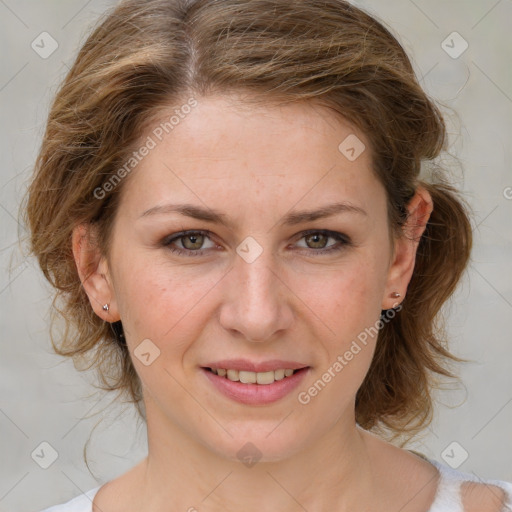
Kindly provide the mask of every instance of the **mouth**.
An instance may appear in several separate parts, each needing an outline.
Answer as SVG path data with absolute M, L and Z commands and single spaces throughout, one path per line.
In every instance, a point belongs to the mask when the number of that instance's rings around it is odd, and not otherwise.
M 242 370 L 208 367 L 200 367 L 201 372 L 206 378 L 207 383 L 227 398 L 246 405 L 257 406 L 266 406 L 283 399 L 294 391 L 306 377 L 312 368 L 308 366 L 300 368 L 290 369 L 283 368 L 261 372 L 255 372 Z
M 212 373 L 218 376 L 234 382 L 238 382 L 246 384 L 270 385 L 277 381 L 286 380 L 296 373 L 305 370 L 310 367 L 305 367 L 298 369 L 290 369 L 286 368 L 261 372 L 256 372 L 232 369 L 203 367 L 203 369 Z

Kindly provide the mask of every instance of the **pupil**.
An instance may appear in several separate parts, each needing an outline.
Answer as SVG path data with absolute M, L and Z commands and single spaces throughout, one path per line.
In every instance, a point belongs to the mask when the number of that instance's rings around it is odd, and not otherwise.
M 198 239 L 199 239 L 203 236 L 201 235 L 189 235 L 183 239 L 186 241 L 189 240 L 192 242 L 192 246 L 196 244 Z M 185 243 L 185 247 L 190 248 L 198 248 L 196 247 L 187 247 L 187 245 L 189 244 Z
M 320 238 L 324 237 L 324 235 L 320 233 L 316 233 L 309 236 L 311 242 L 312 241 L 314 245 L 319 243 L 318 239 L 320 236 Z M 320 248 L 322 248 L 325 244 L 326 243 L 322 244 L 320 242 Z M 312 238 L 313 240 L 311 240 Z

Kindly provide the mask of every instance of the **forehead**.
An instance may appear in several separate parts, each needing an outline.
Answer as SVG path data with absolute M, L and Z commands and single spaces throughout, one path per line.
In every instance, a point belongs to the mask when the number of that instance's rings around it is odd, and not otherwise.
M 309 102 L 261 105 L 249 104 L 231 96 L 198 98 L 194 108 L 179 113 L 179 104 L 162 110 L 159 117 L 146 130 L 140 144 L 150 142 L 152 148 L 140 161 L 126 184 L 123 202 L 137 203 L 139 210 L 150 208 L 160 203 L 178 198 L 198 204 L 215 201 L 215 206 L 227 208 L 232 204 L 257 206 L 256 211 L 266 207 L 277 207 L 276 201 L 288 209 L 299 200 L 304 208 L 320 201 L 338 201 L 344 198 L 358 198 L 363 209 L 381 187 L 371 169 L 372 162 L 368 138 L 348 122 L 328 108 Z

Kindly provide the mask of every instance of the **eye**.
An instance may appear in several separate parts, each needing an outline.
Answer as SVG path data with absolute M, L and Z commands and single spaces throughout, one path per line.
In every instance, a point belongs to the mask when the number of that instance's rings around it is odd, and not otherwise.
M 305 240 L 307 249 L 313 249 L 307 252 L 311 254 L 320 256 L 331 253 L 336 251 L 340 251 L 346 247 L 351 245 L 351 241 L 348 236 L 337 232 L 326 230 L 309 230 L 309 231 L 301 233 L 301 239 Z M 334 239 L 337 243 L 327 246 L 327 241 L 330 239 Z
M 205 239 L 209 239 L 210 231 L 191 231 L 189 232 L 185 232 L 172 235 L 164 240 L 163 245 L 167 247 L 172 252 L 180 255 L 193 256 L 201 255 L 206 251 L 200 247 L 204 244 Z M 173 246 L 173 244 L 178 241 L 183 248 Z M 213 243 L 211 247 L 216 247 Z
M 164 239 L 162 243 L 168 250 L 175 254 L 187 256 L 200 256 L 206 253 L 210 249 L 217 247 L 210 239 L 211 235 L 211 231 L 198 230 L 178 233 Z M 347 246 L 351 245 L 350 238 L 346 235 L 337 232 L 326 230 L 310 230 L 300 233 L 299 240 L 304 239 L 307 245 L 305 250 L 308 255 L 323 255 L 337 251 L 340 251 Z M 204 248 L 205 240 L 210 240 L 211 244 L 210 247 Z M 327 246 L 328 239 L 332 239 L 337 242 Z

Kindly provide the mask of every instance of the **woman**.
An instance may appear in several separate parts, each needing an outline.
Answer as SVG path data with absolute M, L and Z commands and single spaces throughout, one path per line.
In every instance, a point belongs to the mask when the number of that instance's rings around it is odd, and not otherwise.
M 445 365 L 451 356 L 435 323 L 439 310 L 454 291 L 466 267 L 473 241 L 467 210 L 457 191 L 441 179 L 419 180 L 420 169 L 443 150 L 446 130 L 441 114 L 419 86 L 408 57 L 394 37 L 371 16 L 343 1 L 227 0 L 130 0 L 119 3 L 87 40 L 53 104 L 26 206 L 33 251 L 62 302 L 61 313 L 75 330 L 55 348 L 62 355 L 91 358 L 107 388 L 128 393 L 148 425 L 148 456 L 124 475 L 49 511 L 156 512 L 171 510 L 306 510 L 431 512 L 512 510 L 512 483 L 481 481 L 389 442 L 425 429 L 432 417 L 431 390 L 441 376 L 452 376 Z

